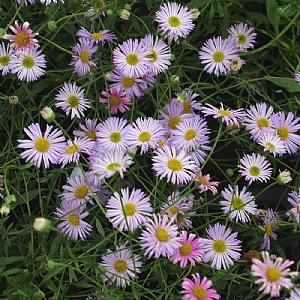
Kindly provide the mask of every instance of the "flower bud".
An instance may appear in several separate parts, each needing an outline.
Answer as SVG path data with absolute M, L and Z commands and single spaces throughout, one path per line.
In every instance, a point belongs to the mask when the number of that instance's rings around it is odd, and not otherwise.
M 193 15 L 192 21 L 193 20 L 195 20 L 199 17 L 200 13 L 198 9 L 199 8 L 192 8 L 191 10 L 190 8 L 190 13 L 194 14 Z
M 182 93 L 177 96 L 177 101 L 181 103 L 183 103 L 186 99 L 186 93 Z
M 12 203 L 16 202 L 16 198 L 15 195 L 10 195 L 6 196 L 4 200 L 7 205 L 8 203 L 8 205 Z
M 18 96 L 12 95 L 14 96 L 9 96 L 8 98 L 9 104 L 14 105 L 18 103 Z
M 52 260 L 50 260 L 47 262 L 47 266 L 49 270 L 53 270 L 55 267 L 55 266 L 57 263 Z
M 113 15 L 113 11 L 111 9 L 107 9 L 106 12 L 107 15 L 109 16 Z
M 228 168 L 227 170 L 226 168 L 226 173 L 228 177 L 233 177 L 234 175 L 234 171 L 232 169 Z
M 283 185 L 288 183 L 292 180 L 290 171 L 286 170 L 283 170 L 285 171 L 280 172 L 278 176 L 277 177 L 277 182 L 281 185 Z
M 242 59 L 238 58 L 237 58 L 233 60 L 232 60 L 230 64 L 230 67 L 232 71 L 236 72 L 240 70 L 242 66 L 244 61 Z
M 43 218 L 37 218 L 34 220 L 33 227 L 34 229 L 39 232 L 50 232 L 51 230 L 51 221 L 49 219 Z
M 35 300 L 40 300 L 45 299 L 45 294 L 40 290 L 39 290 L 33 294 L 32 299 Z
M 40 112 L 43 118 L 49 123 L 53 122 L 55 119 L 55 115 L 52 109 L 48 107 L 44 107 L 46 108 L 43 108 Z
M 129 11 L 125 9 L 122 9 L 118 11 L 118 14 L 121 19 L 125 20 L 129 20 L 130 16 L 130 12 Z
M 47 25 L 49 30 L 52 31 L 57 29 L 57 25 L 56 21 L 52 20 L 51 20 L 49 21 L 48 21 Z
M 172 75 L 170 78 L 171 83 L 177 84 L 180 83 L 180 77 L 176 75 Z
M 127 4 L 125 4 L 124 7 L 125 10 L 131 11 L 132 7 L 131 9 L 131 5 Z
M 0 209 L 0 214 L 5 215 L 3 216 L 7 216 L 10 212 L 10 205 L 6 203 L 3 203 Z

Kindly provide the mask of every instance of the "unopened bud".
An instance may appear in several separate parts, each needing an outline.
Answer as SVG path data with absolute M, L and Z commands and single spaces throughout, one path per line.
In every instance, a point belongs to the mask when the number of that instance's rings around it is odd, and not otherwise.
M 10 195 L 6 196 L 4 200 L 6 204 L 10 204 L 16 202 L 16 198 L 15 195 Z
M 125 4 L 124 7 L 125 10 L 131 11 L 132 7 L 131 9 L 131 5 L 127 4 Z
M 55 115 L 52 109 L 48 107 L 44 107 L 46 108 L 43 108 L 40 112 L 43 118 L 49 123 L 53 122 L 55 119 Z
M 49 219 L 43 218 L 37 218 L 34 220 L 33 227 L 34 229 L 39 232 L 50 232 L 51 230 L 51 221 Z
M 49 270 L 53 270 L 55 267 L 55 266 L 57 263 L 52 260 L 50 260 L 47 262 L 47 266 Z
M 181 103 L 183 103 L 186 99 L 186 93 L 182 93 L 177 96 L 177 101 Z
M 282 171 L 280 171 L 280 173 L 277 177 L 277 182 L 281 185 L 287 184 L 288 183 L 292 180 L 290 171 L 286 170 Z
M 0 209 L 0 214 L 5 215 L 3 216 L 7 216 L 10 212 L 10 205 L 6 203 L 3 203 Z
M 49 30 L 52 31 L 57 29 L 57 25 L 56 21 L 52 20 L 51 20 L 49 21 L 48 21 L 47 25 Z
M 227 170 L 226 168 L 226 173 L 228 177 L 233 177 L 234 175 L 234 171 L 232 169 L 228 168 Z
M 232 71 L 236 72 L 240 70 L 242 66 L 244 61 L 242 59 L 238 58 L 237 58 L 233 60 L 232 60 L 230 64 L 230 67 Z
M 192 8 L 191 10 L 190 8 L 190 13 L 194 14 L 193 15 L 192 20 L 195 20 L 199 17 L 200 13 L 198 9 L 199 8 Z
M 129 20 L 130 16 L 130 12 L 129 11 L 125 9 L 122 9 L 118 11 L 118 14 L 121 19 L 125 20 Z
M 9 96 L 8 99 L 9 103 L 13 105 L 17 104 L 18 102 L 18 96 L 12 95 L 14 96 Z
M 113 15 L 113 11 L 111 9 L 107 9 L 106 12 L 107 15 L 109 16 Z
M 172 75 L 170 78 L 171 83 L 177 84 L 180 83 L 180 77 L 176 75 Z

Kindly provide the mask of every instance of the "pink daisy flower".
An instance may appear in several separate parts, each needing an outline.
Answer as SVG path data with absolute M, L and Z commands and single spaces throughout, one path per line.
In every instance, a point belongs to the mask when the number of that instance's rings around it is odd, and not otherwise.
M 265 294 L 270 294 L 271 297 L 280 297 L 280 291 L 282 287 L 289 289 L 294 288 L 290 278 L 297 276 L 300 273 L 295 271 L 292 272 L 289 267 L 295 262 L 287 260 L 284 261 L 282 257 L 278 257 L 275 259 L 271 259 L 269 252 L 263 250 L 261 254 L 262 258 L 262 261 L 256 258 L 252 258 L 251 275 L 255 276 L 260 278 L 255 281 L 255 284 L 262 284 L 259 289 L 259 291 Z
M 146 229 L 142 230 L 139 239 L 141 243 L 141 248 L 145 250 L 145 256 L 148 256 L 150 259 L 154 254 L 154 258 L 158 258 L 160 256 L 166 257 L 170 257 L 176 250 L 180 245 L 180 239 L 178 236 L 178 226 L 174 224 L 169 219 L 167 215 L 158 215 L 153 214 L 152 218 L 147 218 L 145 225 Z
M 196 274 L 192 274 L 193 280 L 187 279 L 189 278 L 184 278 L 182 285 L 183 291 L 182 289 L 181 294 L 185 294 L 182 299 L 183 300 L 207 300 L 220 299 L 220 295 L 215 290 L 211 288 L 213 284 L 211 280 L 209 280 L 205 277 L 201 280 L 200 276 L 197 272 Z
M 170 261 L 174 263 L 180 262 L 180 266 L 181 268 L 185 268 L 188 264 L 189 263 L 193 266 L 195 266 L 195 262 L 200 262 L 202 261 L 202 257 L 205 253 L 201 250 L 203 245 L 201 239 L 202 238 L 197 238 L 195 234 L 192 233 L 188 235 L 186 231 L 182 231 L 180 235 L 179 236 L 181 240 L 180 239 L 180 244 L 179 248 L 175 250 L 175 253 L 170 257 Z
M 112 114 L 116 114 L 119 110 L 123 114 L 126 110 L 130 110 L 129 106 L 127 106 L 132 104 L 132 102 L 131 98 L 127 97 L 125 91 L 121 92 L 120 93 L 120 88 L 115 88 L 117 89 L 110 89 L 109 93 L 102 91 L 101 94 L 106 98 L 99 98 L 99 102 L 109 104 L 105 107 L 109 109 Z
M 10 24 L 9 28 L 13 31 L 14 34 L 8 35 L 10 34 L 5 34 L 3 35 L 3 39 L 8 39 L 11 43 L 11 47 L 16 49 L 19 50 L 25 50 L 34 49 L 35 47 L 39 47 L 38 40 L 34 38 L 39 33 L 33 33 L 31 29 L 27 28 L 29 27 L 29 23 L 28 22 L 24 22 L 21 26 L 19 25 L 17 19 L 14 26 Z
M 209 174 L 203 175 L 199 168 L 197 167 L 195 170 L 196 177 L 195 180 L 199 185 L 198 187 L 200 191 L 198 192 L 203 193 L 209 190 L 210 191 L 211 191 L 213 195 L 216 195 L 218 192 L 217 188 L 219 184 L 219 182 L 214 181 L 210 181 L 210 176 Z

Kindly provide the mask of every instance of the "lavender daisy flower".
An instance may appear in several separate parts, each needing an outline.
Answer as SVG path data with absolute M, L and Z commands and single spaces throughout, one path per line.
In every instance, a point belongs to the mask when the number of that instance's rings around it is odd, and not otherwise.
M 4 76 L 9 72 L 11 68 L 11 63 L 13 50 L 8 44 L 6 48 L 4 43 L 3 41 L 0 45 L 0 72 L 2 69 L 2 71 L 1 75 Z
M 229 36 L 235 39 L 237 38 L 237 44 L 238 48 L 243 49 L 253 48 L 254 47 L 253 43 L 256 43 L 255 39 L 257 34 L 251 32 L 255 29 L 251 27 L 250 26 L 249 28 L 247 24 L 241 23 L 239 24 L 235 24 L 231 26 L 228 30 Z
M 42 160 L 43 161 L 45 168 L 50 168 L 49 162 L 57 164 L 60 156 L 63 151 L 64 147 L 65 138 L 63 135 L 62 131 L 56 128 L 51 132 L 53 126 L 46 125 L 46 130 L 44 134 L 42 134 L 40 127 L 38 123 L 33 123 L 28 126 L 28 129 L 24 128 L 25 133 L 29 136 L 30 140 L 18 140 L 18 148 L 23 148 L 28 149 L 21 153 L 21 157 L 27 162 L 29 161 L 34 163 L 37 168 L 40 168 Z
M 72 57 L 71 61 L 69 65 L 74 65 L 74 71 L 79 77 L 83 76 L 91 71 L 91 68 L 96 66 L 95 62 L 92 59 L 92 55 L 96 52 L 98 48 L 97 45 L 94 45 L 94 42 L 86 39 L 80 38 L 79 39 L 79 43 L 72 47 L 72 51 L 76 54 L 71 56 Z
M 241 241 L 237 239 L 237 233 L 232 233 L 231 229 L 227 228 L 223 225 L 218 223 L 213 226 L 210 225 L 207 230 L 208 238 L 203 238 L 202 240 L 204 245 L 202 249 L 205 253 L 203 259 L 204 263 L 205 262 L 211 261 L 211 267 L 216 267 L 217 270 L 224 269 L 226 270 L 230 265 L 234 265 L 233 260 L 238 260 L 240 257 L 241 246 L 240 245 Z
M 112 224 L 114 228 L 118 228 L 118 230 L 122 232 L 124 230 L 133 232 L 136 229 L 141 227 L 146 221 L 146 216 L 150 216 L 153 210 L 153 209 L 150 203 L 150 198 L 143 192 L 139 189 L 133 189 L 129 194 L 129 189 L 128 187 L 125 189 L 121 189 L 121 194 L 114 192 L 113 196 L 109 198 L 105 206 L 106 207 L 106 211 L 105 215 L 109 220 Z
M 258 140 L 258 144 L 263 146 L 265 152 L 267 151 L 273 154 L 274 158 L 277 155 L 282 156 L 285 152 L 286 154 L 286 149 L 284 145 L 284 143 L 280 138 L 280 137 L 269 132 L 266 132 L 261 134 Z
M 28 82 L 37 80 L 40 77 L 45 73 L 46 63 L 45 56 L 40 49 L 38 52 L 37 48 L 30 48 L 25 51 L 19 51 L 17 55 L 12 56 L 10 68 L 11 68 L 11 73 L 13 74 L 17 73 L 18 79 L 22 81 L 26 81 Z
M 142 230 L 139 239 L 141 243 L 141 248 L 145 250 L 145 256 L 148 256 L 150 259 L 154 254 L 154 258 L 158 258 L 160 256 L 166 257 L 170 257 L 176 250 L 180 246 L 178 234 L 178 228 L 173 222 L 169 220 L 167 215 L 158 215 L 153 214 L 152 218 L 147 218 L 145 225 L 146 229 Z
M 265 294 L 270 294 L 271 297 L 279 297 L 281 288 L 292 289 L 293 285 L 290 278 L 297 276 L 300 272 L 291 271 L 289 267 L 294 263 L 294 261 L 284 260 L 280 257 L 278 257 L 274 260 L 270 258 L 270 253 L 264 250 L 261 254 L 262 256 L 262 260 L 255 258 L 252 259 L 251 274 L 255 276 L 260 278 L 255 281 L 255 284 L 263 284 L 259 287 L 259 291 Z
M 102 46 L 104 45 L 106 41 L 108 41 L 114 43 L 114 39 L 115 41 L 117 38 L 114 34 L 110 33 L 110 30 L 101 30 L 97 32 L 91 33 L 81 26 L 77 33 L 75 34 L 81 38 L 94 42 L 97 44 L 101 42 Z
M 183 112 L 187 114 L 191 114 L 194 113 L 195 110 L 200 110 L 202 106 L 200 106 L 202 105 L 195 100 L 193 100 L 199 96 L 199 94 L 195 93 L 192 91 L 183 90 L 182 92 L 177 92 L 175 93 L 177 101 L 183 104 Z
M 228 189 L 226 188 L 221 192 L 222 196 L 225 200 L 219 201 L 220 205 L 222 205 L 222 209 L 225 214 L 229 214 L 229 219 L 231 220 L 236 219 L 237 222 L 241 221 L 242 223 L 246 223 L 251 221 L 249 214 L 255 215 L 257 209 L 256 208 L 257 206 L 255 202 L 255 198 L 251 192 L 246 192 L 246 187 L 244 186 L 240 192 L 237 184 L 234 189 L 231 185 L 228 185 Z
M 294 79 L 298 84 L 300 84 L 300 71 L 299 71 L 295 74 Z
M 204 254 L 202 247 L 203 246 L 201 238 L 197 238 L 195 234 L 192 233 L 188 235 L 186 231 L 182 231 L 180 235 L 179 236 L 181 240 L 180 241 L 180 246 L 170 258 L 170 261 L 174 263 L 180 262 L 180 267 L 183 268 L 187 267 L 189 263 L 193 266 L 195 266 L 195 262 L 200 262 L 202 261 L 202 257 Z
M 161 178 L 167 177 L 168 182 L 170 182 L 175 185 L 182 184 L 186 184 L 193 179 L 193 172 L 196 167 L 195 163 L 191 160 L 190 156 L 186 154 L 186 152 L 182 150 L 177 153 L 175 147 L 170 147 L 166 145 L 156 150 L 152 159 L 153 161 L 153 170 L 155 170 L 157 176 Z
M 155 12 L 156 16 L 155 20 L 159 25 L 159 31 L 162 36 L 167 35 L 170 42 L 177 41 L 179 37 L 186 38 L 194 28 L 196 26 L 192 23 L 194 15 L 189 11 L 187 7 L 183 6 L 179 3 L 173 2 L 168 2 L 161 5 L 159 11 Z
M 35 4 L 35 0 L 17 0 L 17 2 L 20 6 L 21 3 L 24 3 L 26 6 L 29 5 Z
M 141 273 L 140 269 L 142 266 L 141 258 L 139 255 L 133 254 L 131 250 L 127 249 L 126 243 L 116 247 L 115 253 L 108 249 L 107 254 L 101 257 L 102 262 L 98 264 L 105 269 L 104 276 L 104 280 L 110 283 L 115 282 L 118 287 L 123 287 L 131 285 L 131 280 L 136 277 L 136 273 Z
M 226 75 L 230 73 L 231 61 L 238 58 L 237 52 L 237 48 L 236 44 L 229 39 L 223 39 L 219 36 L 208 40 L 204 44 L 199 52 L 199 58 L 202 64 L 205 64 L 204 70 L 206 70 L 209 74 L 213 73 L 217 76 L 223 73 Z
M 290 192 L 288 196 L 289 196 L 287 200 L 293 207 L 292 209 L 291 209 L 286 213 L 289 217 L 289 221 L 291 221 L 295 220 L 299 225 L 300 227 L 300 188 L 298 188 L 298 193 L 295 191 Z
M 89 215 L 84 206 L 80 207 L 78 201 L 62 201 L 60 208 L 56 208 L 56 212 L 54 212 L 58 219 L 62 221 L 57 227 L 57 228 L 70 237 L 77 241 L 78 239 L 85 240 L 92 230 L 92 226 L 83 220 L 83 219 Z
M 65 112 L 67 116 L 71 113 L 71 118 L 72 120 L 75 116 L 79 118 L 84 115 L 84 110 L 85 110 L 90 107 L 89 102 L 88 104 L 87 99 L 84 98 L 84 90 L 81 89 L 81 87 L 77 86 L 76 83 L 71 84 L 65 82 L 63 87 L 59 89 L 59 93 L 55 95 L 55 100 L 60 101 L 54 105 L 60 108 Z
M 298 288 L 294 286 L 292 291 L 290 293 L 290 298 L 285 298 L 285 300 L 299 300 L 300 298 L 300 288 Z
M 86 137 L 90 139 L 91 141 L 95 143 L 97 139 L 96 133 L 99 129 L 98 119 L 92 119 L 86 118 L 85 120 L 85 124 L 79 124 L 79 126 L 81 130 L 73 130 L 73 132 L 74 136 L 81 137 Z
M 128 39 L 116 48 L 114 49 L 113 54 L 113 63 L 116 67 L 118 69 L 126 76 L 131 77 L 141 77 L 145 75 L 145 74 L 149 72 L 149 62 L 151 59 L 147 56 L 152 54 L 152 51 L 148 49 L 146 45 L 142 42 L 140 42 L 136 39 Z
M 220 295 L 218 294 L 217 293 L 215 289 L 211 288 L 213 284 L 211 280 L 208 280 L 206 276 L 201 280 L 200 276 L 197 272 L 196 274 L 192 274 L 193 280 L 193 281 L 187 278 L 184 278 L 182 285 L 183 291 L 182 289 L 181 294 L 185 294 L 182 299 L 183 300 L 207 300 L 220 299 Z
M 270 117 L 274 125 L 277 134 L 283 142 L 288 154 L 293 154 L 297 152 L 299 148 L 300 142 L 300 136 L 296 133 L 300 128 L 300 124 L 298 124 L 300 120 L 299 116 L 294 119 L 294 116 L 292 112 L 288 112 L 287 117 L 283 111 L 274 114 L 273 113 Z
M 252 153 L 252 155 L 246 154 L 240 160 L 240 165 L 238 165 L 239 169 L 238 172 L 240 172 L 241 176 L 245 176 L 245 179 L 250 182 L 248 183 L 251 184 L 253 182 L 258 180 L 262 182 L 266 182 L 269 180 L 272 173 L 272 169 L 271 165 L 267 159 L 263 156 L 259 154 Z

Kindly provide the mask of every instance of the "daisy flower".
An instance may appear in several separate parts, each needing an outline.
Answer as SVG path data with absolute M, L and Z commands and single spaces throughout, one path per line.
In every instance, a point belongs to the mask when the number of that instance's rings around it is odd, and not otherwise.
M 218 294 L 217 294 L 216 290 L 211 288 L 213 284 L 211 280 L 208 280 L 206 276 L 201 280 L 200 276 L 197 272 L 196 274 L 192 274 L 193 280 L 187 279 L 189 278 L 184 278 L 182 285 L 183 291 L 182 289 L 181 294 L 185 294 L 182 299 L 183 300 L 207 300 L 220 299 L 220 295 Z
M 156 15 L 155 21 L 159 23 L 159 31 L 162 36 L 167 35 L 170 42 L 172 42 L 172 40 L 177 41 L 179 37 L 186 38 L 194 28 L 196 26 L 192 23 L 194 15 L 189 11 L 187 7 L 183 6 L 179 3 L 173 2 L 168 2 L 161 5 L 159 10 L 155 13 Z
M 2 69 L 2 76 L 4 76 L 10 71 L 11 67 L 11 62 L 13 50 L 8 44 L 6 48 L 4 42 L 3 41 L 0 45 L 0 72 Z
M 157 149 L 154 153 L 152 160 L 153 161 L 152 168 L 156 172 L 156 176 L 159 176 L 160 179 L 167 177 L 167 181 L 175 185 L 182 184 L 186 184 L 193 179 L 193 171 L 196 167 L 195 163 L 191 160 L 190 156 L 186 154 L 186 152 L 182 150 L 177 153 L 175 147 L 169 147 L 167 145 Z
M 3 35 L 3 39 L 8 39 L 11 43 L 11 47 L 18 50 L 26 50 L 33 49 L 39 47 L 38 40 L 34 38 L 39 33 L 33 33 L 31 29 L 27 28 L 29 27 L 29 23 L 28 22 L 24 22 L 21 26 L 19 25 L 17 19 L 14 26 L 10 24 L 9 28 L 13 31 L 14 34 L 8 35 L 10 34 L 5 34 Z
M 240 165 L 238 165 L 239 170 L 237 171 L 241 173 L 241 176 L 244 176 L 247 181 L 249 181 L 249 185 L 250 184 L 255 181 L 266 182 L 270 179 L 272 172 L 272 168 L 270 163 L 265 157 L 260 154 L 258 154 L 252 153 L 252 155 L 246 154 L 240 160 Z
M 252 259 L 251 274 L 255 276 L 260 278 L 255 281 L 255 284 L 262 284 L 259 289 L 259 291 L 265 294 L 270 294 L 271 297 L 280 297 L 280 291 L 282 287 L 289 289 L 294 288 L 290 278 L 296 277 L 299 273 L 295 271 L 292 272 L 289 267 L 295 262 L 293 261 L 286 260 L 284 261 L 282 257 L 278 257 L 275 259 L 271 259 L 268 251 L 262 251 L 261 256 L 262 256 L 262 260 L 255 258 Z
M 32 4 L 30 5 L 35 4 L 35 0 L 17 0 L 17 2 L 20 6 L 21 3 L 24 3 L 26 6 Z
M 270 117 L 272 115 L 274 108 L 271 106 L 267 107 L 267 103 L 256 103 L 256 105 L 252 105 L 247 109 L 243 119 L 243 125 L 247 126 L 246 127 L 246 130 L 250 131 L 251 137 L 253 140 L 258 141 L 259 136 L 264 132 L 272 131 L 271 130 L 272 127 L 273 129 L 273 123 Z
M 90 20 L 94 21 L 97 17 L 104 16 L 105 16 L 105 12 L 103 11 L 105 6 L 106 6 L 106 2 L 102 0 L 89 0 L 89 5 L 92 5 L 92 7 L 90 7 L 84 15 L 85 18 L 90 18 Z
M 154 76 L 150 81 L 146 81 L 144 78 L 140 78 L 136 76 L 130 77 L 124 75 L 120 70 L 117 69 L 113 72 L 109 73 L 109 80 L 115 82 L 110 84 L 108 89 L 120 89 L 120 92 L 125 92 L 126 96 L 131 99 L 133 99 L 135 95 L 138 99 L 139 98 L 144 95 L 142 91 L 145 90 L 149 86 L 147 85 L 152 86 L 155 82 Z
M 151 54 L 146 57 L 150 58 L 149 64 L 150 72 L 154 75 L 158 75 L 156 74 L 161 73 L 168 69 L 169 65 L 171 65 L 171 55 L 169 46 L 163 41 L 158 39 L 158 37 L 155 37 L 155 41 L 153 35 L 148 34 L 143 38 L 141 42 L 142 42 L 146 45 L 148 50 L 152 51 L 152 54 Z
M 197 182 L 199 186 L 198 187 L 200 191 L 198 192 L 203 193 L 209 190 L 210 191 L 211 191 L 213 195 L 216 195 L 218 192 L 217 188 L 219 184 L 219 182 L 214 181 L 210 181 L 210 176 L 209 174 L 203 175 L 199 168 L 198 167 L 195 169 L 196 179 L 195 177 L 195 182 Z
M 188 152 L 187 154 L 190 155 L 192 160 L 196 163 L 197 167 L 200 167 L 205 161 L 205 159 L 207 155 L 203 150 L 207 151 L 211 151 L 212 149 L 212 147 L 204 145 L 201 145 L 201 146 Z
M 290 293 L 290 298 L 285 298 L 285 300 L 299 300 L 300 298 L 300 288 L 298 288 L 294 287 L 294 288 Z
M 121 151 L 117 151 L 113 152 L 107 152 L 102 156 L 98 157 L 94 157 L 91 161 L 91 169 L 93 173 L 94 174 L 100 179 L 106 179 L 110 178 L 115 174 L 118 172 L 120 177 L 123 178 L 124 174 L 127 170 L 132 163 L 133 165 L 133 161 L 132 157 L 125 153 Z
M 267 151 L 273 154 L 274 158 L 277 155 L 282 156 L 286 151 L 286 147 L 285 149 L 284 143 L 280 138 L 280 137 L 269 132 L 264 132 L 266 133 L 262 133 L 258 139 L 258 144 L 263 146 L 265 152 Z
M 52 132 L 53 126 L 46 125 L 46 130 L 44 134 L 42 134 L 40 127 L 38 123 L 33 123 L 28 126 L 28 129 L 24 128 L 25 133 L 29 136 L 30 140 L 18 140 L 18 148 L 23 148 L 28 149 L 21 153 L 21 157 L 27 162 L 29 161 L 34 163 L 37 168 L 40 168 L 42 160 L 43 161 L 45 168 L 50 168 L 49 161 L 54 164 L 57 164 L 60 156 L 63 151 L 64 147 L 65 138 L 63 135 L 62 131 L 56 128 Z
M 275 130 L 280 139 L 282 140 L 286 149 L 288 154 L 293 154 L 297 152 L 299 148 L 300 142 L 300 135 L 295 134 L 300 128 L 300 124 L 298 124 L 300 119 L 299 117 L 298 117 L 294 119 L 294 116 L 292 112 L 288 112 L 287 116 L 284 115 L 286 114 L 282 111 L 276 114 L 272 114 L 270 117 L 274 125 Z
M 243 108 L 242 108 L 235 110 L 229 109 L 229 108 L 225 110 L 221 101 L 220 104 L 220 108 L 215 107 L 209 103 L 205 103 L 206 107 L 202 106 L 201 111 L 204 115 L 205 116 L 212 115 L 214 119 L 221 118 L 222 122 L 226 123 L 227 126 L 235 126 L 239 127 L 244 117 L 244 112 Z
M 0 198 L 4 199 L 2 198 L 4 198 L 2 193 L 3 191 L 4 182 L 3 179 L 3 175 L 0 175 Z
M 209 137 L 210 131 L 207 126 L 207 122 L 199 115 L 193 115 L 190 117 L 185 119 L 176 126 L 176 130 L 171 131 L 171 135 L 170 140 L 171 145 L 175 147 L 177 151 L 184 150 L 188 152 L 199 147 L 201 145 L 205 144 L 209 141 Z
M 153 210 L 153 209 L 150 203 L 150 198 L 143 192 L 139 189 L 134 189 L 129 193 L 129 187 L 121 190 L 121 194 L 114 192 L 113 196 L 109 198 L 105 206 L 106 207 L 106 211 L 105 215 L 109 220 L 112 224 L 114 228 L 118 228 L 118 230 L 122 232 L 124 230 L 133 232 L 135 229 L 139 228 L 144 224 L 146 220 L 146 216 L 150 216 Z
M 199 58 L 202 64 L 205 64 L 204 70 L 206 70 L 209 74 L 214 73 L 217 77 L 220 74 L 224 73 L 225 75 L 230 73 L 231 61 L 238 58 L 237 52 L 237 48 L 236 44 L 229 39 L 223 39 L 219 36 L 213 38 L 206 41 L 199 52 Z
M 126 110 L 130 110 L 131 109 L 127 106 L 132 104 L 132 102 L 131 98 L 127 97 L 125 91 L 121 92 L 120 93 L 120 88 L 115 88 L 117 89 L 110 89 L 109 93 L 102 91 L 101 94 L 106 98 L 99 98 L 99 102 L 103 103 L 107 103 L 109 105 L 105 107 L 109 109 L 112 114 L 116 114 L 119 110 L 123 114 Z
M 71 56 L 72 57 L 71 61 L 69 65 L 74 65 L 74 72 L 78 74 L 77 75 L 81 77 L 88 73 L 90 73 L 92 67 L 95 67 L 96 65 L 92 59 L 92 55 L 96 52 L 98 48 L 97 45 L 94 45 L 94 42 L 86 39 L 80 38 L 79 39 L 79 43 L 72 47 L 72 51 L 76 54 Z
M 255 29 L 251 27 L 250 26 L 249 28 L 247 24 L 242 23 L 238 24 L 235 24 L 231 26 L 228 30 L 229 36 L 233 38 L 237 38 L 237 44 L 238 48 L 243 49 L 253 48 L 254 47 L 253 43 L 256 43 L 255 39 L 257 34 L 251 32 Z
M 278 217 L 277 213 L 273 212 L 273 210 L 268 208 L 264 215 L 263 220 L 263 226 L 259 225 L 259 228 L 264 231 L 263 243 L 262 244 L 262 249 L 265 250 L 269 251 L 270 249 L 270 243 L 271 239 L 273 240 L 277 240 L 277 235 L 274 231 L 277 223 Z
M 201 239 L 202 238 L 197 238 L 195 234 L 192 233 L 188 235 L 186 231 L 182 231 L 180 235 L 179 234 L 180 242 L 180 248 L 176 249 L 174 254 L 170 257 L 170 261 L 174 263 L 180 262 L 180 267 L 183 268 L 187 267 L 189 263 L 193 266 L 195 266 L 195 262 L 200 262 L 202 261 L 202 257 L 205 253 L 201 250 L 203 245 Z
M 89 103 L 88 103 L 87 99 L 84 98 L 84 90 L 83 90 L 75 83 L 72 84 L 64 82 L 64 86 L 63 87 L 59 89 L 59 93 L 55 95 L 54 101 L 55 100 L 59 102 L 55 104 L 55 106 L 60 108 L 65 112 L 67 116 L 71 113 L 71 118 L 72 120 L 75 116 L 79 118 L 84 115 L 84 110 L 85 110 L 90 107 Z
M 299 71 L 295 74 L 294 79 L 298 84 L 300 84 L 300 71 Z
M 300 188 L 298 188 L 298 193 L 295 191 L 290 192 L 288 195 L 289 196 L 287 200 L 293 207 L 292 209 L 291 209 L 286 213 L 289 217 L 289 221 L 294 220 L 300 225 Z
M 74 202 L 74 201 L 79 204 L 82 204 L 87 201 L 90 201 L 91 204 L 93 204 L 92 197 L 93 199 L 93 194 L 97 193 L 98 189 L 95 188 L 90 185 L 83 174 L 79 174 L 81 175 L 76 176 L 73 178 L 67 178 L 67 184 L 62 186 L 63 192 L 63 194 L 59 195 L 62 197 L 63 201 L 70 201 Z
M 176 250 L 180 245 L 180 239 L 178 236 L 178 227 L 173 222 L 169 220 L 167 215 L 158 215 L 153 214 L 151 218 L 147 218 L 145 225 L 146 229 L 142 230 L 139 239 L 141 243 L 141 248 L 146 250 L 145 251 L 144 255 L 149 257 L 150 259 L 154 254 L 154 258 L 158 258 L 160 256 L 166 257 L 170 257 Z
M 46 3 L 47 6 L 52 3 L 57 4 L 58 2 L 57 3 L 58 0 L 40 0 L 41 3 Z M 60 1 L 63 3 L 64 3 L 64 0 L 59 0 Z
M 240 192 L 237 184 L 234 189 L 231 185 L 228 185 L 228 189 L 226 188 L 221 192 L 222 196 L 225 200 L 219 201 L 220 205 L 222 205 L 222 209 L 225 214 L 229 214 L 229 219 L 231 220 L 236 219 L 237 222 L 241 221 L 242 223 L 246 223 L 251 221 L 249 214 L 255 215 L 257 208 L 257 206 L 255 202 L 255 198 L 251 192 L 246 192 L 246 187 L 244 186 Z
M 133 254 L 131 250 L 126 248 L 126 243 L 116 247 L 115 253 L 108 249 L 107 254 L 101 257 L 102 262 L 98 264 L 106 270 L 103 272 L 103 276 L 104 280 L 110 283 L 115 282 L 118 287 L 123 287 L 127 286 L 131 284 L 131 280 L 135 279 L 137 273 L 141 273 L 140 269 L 142 266 L 141 258 L 139 255 Z
M 128 39 L 116 48 L 114 49 L 113 54 L 113 63 L 116 67 L 118 69 L 126 76 L 131 77 L 135 76 L 140 77 L 144 76 L 145 74 L 149 72 L 149 62 L 151 59 L 147 56 L 152 54 L 152 51 L 148 49 L 146 45 L 142 42 L 140 42 L 136 39 Z
M 130 148 L 133 149 L 136 147 L 141 147 L 140 153 L 142 154 L 148 151 L 149 147 L 153 149 L 157 148 L 157 142 L 164 138 L 165 131 L 163 126 L 158 119 L 157 121 L 151 117 L 143 118 L 138 117 L 136 120 L 128 130 L 128 143 L 130 144 Z
M 175 93 L 177 101 L 183 104 L 183 112 L 187 114 L 195 113 L 193 112 L 196 110 L 200 110 L 201 108 L 201 104 L 194 100 L 196 98 L 200 95 L 191 91 L 184 90 L 181 92 L 177 92 Z
M 109 152 L 122 151 L 126 151 L 129 145 L 128 138 L 129 136 L 128 131 L 129 125 L 127 125 L 127 120 L 117 117 L 108 117 L 104 122 L 100 123 L 97 133 L 96 131 L 97 140 L 101 146 L 104 150 Z
M 13 74 L 17 73 L 18 79 L 22 81 L 26 81 L 28 82 L 37 80 L 40 77 L 45 73 L 46 63 L 45 56 L 42 52 L 37 50 L 37 48 L 32 48 L 34 49 L 29 48 L 28 50 L 24 51 L 20 51 L 17 55 L 13 55 L 11 61 L 11 73 Z
M 70 237 L 77 241 L 78 239 L 85 240 L 92 230 L 92 226 L 83 220 L 83 219 L 89 215 L 84 206 L 80 207 L 78 201 L 61 201 L 60 208 L 56 208 L 56 212 L 53 213 L 58 217 L 56 219 L 63 221 L 56 227 L 61 231 L 66 234 Z
M 230 265 L 234 265 L 233 260 L 238 260 L 240 257 L 241 246 L 240 245 L 241 241 L 237 239 L 237 233 L 232 233 L 231 229 L 227 228 L 223 225 L 218 223 L 213 226 L 210 225 L 207 231 L 209 237 L 201 239 L 204 245 L 202 249 L 205 253 L 203 259 L 204 263 L 205 262 L 211 261 L 211 267 L 216 267 L 217 270 L 224 269 L 226 270 Z
M 94 42 L 97 44 L 101 42 L 102 46 L 104 46 L 105 42 L 108 41 L 114 43 L 114 39 L 115 41 L 117 38 L 114 34 L 110 33 L 110 30 L 101 30 L 97 32 L 91 33 L 81 26 L 77 33 L 75 34 L 81 38 Z
M 85 120 L 85 124 L 79 124 L 79 126 L 81 130 L 73 130 L 73 135 L 79 137 L 86 137 L 90 139 L 91 141 L 96 142 L 97 138 L 96 133 L 98 130 L 100 124 L 96 124 L 98 123 L 98 120 L 96 119 L 92 119 L 86 118 Z
M 60 158 L 59 163 L 62 163 L 61 168 L 62 168 L 66 167 L 64 166 L 72 162 L 76 164 L 78 164 L 80 157 L 80 153 L 88 153 L 90 149 L 94 148 L 93 147 L 93 143 L 89 138 L 85 137 L 83 138 L 79 137 L 75 137 L 74 140 L 68 140 L 65 146 L 65 150 L 61 153 L 61 157 Z

